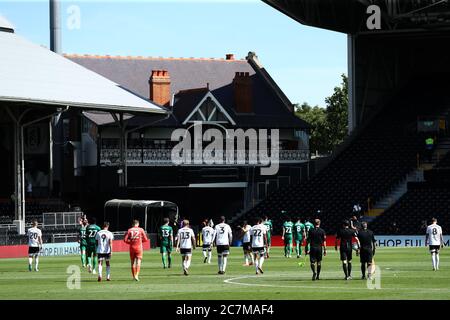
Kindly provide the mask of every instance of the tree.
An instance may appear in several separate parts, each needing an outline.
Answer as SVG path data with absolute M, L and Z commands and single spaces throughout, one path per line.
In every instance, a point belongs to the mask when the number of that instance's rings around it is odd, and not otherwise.
M 306 101 L 302 105 L 295 104 L 296 115 L 310 124 L 311 128 L 310 137 L 310 149 L 312 153 L 328 154 L 337 146 L 344 141 L 348 131 L 348 86 L 347 75 L 341 74 L 342 81 L 340 86 L 334 88 L 333 94 L 325 99 L 326 108 L 322 108 L 318 106 L 311 107 Z
M 326 116 L 328 143 L 329 149 L 330 151 L 343 142 L 348 133 L 348 80 L 346 74 L 341 74 L 342 81 L 340 86 L 334 88 L 334 93 L 325 99 L 326 107 Z
M 326 118 L 326 114 L 325 109 L 318 106 L 311 107 L 308 103 L 305 102 L 301 105 L 295 105 L 296 111 L 296 115 L 308 123 L 311 127 L 310 135 L 310 139 L 309 143 L 311 152 L 328 153 L 327 139 Z

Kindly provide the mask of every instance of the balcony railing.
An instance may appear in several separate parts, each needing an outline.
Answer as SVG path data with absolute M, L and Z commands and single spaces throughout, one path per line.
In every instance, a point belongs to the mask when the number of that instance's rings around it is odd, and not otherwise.
M 172 159 L 172 149 L 127 149 L 127 166 L 173 166 L 175 165 Z M 264 165 L 264 159 L 260 159 L 258 152 L 240 151 L 234 151 L 234 159 L 231 161 L 230 153 L 224 152 L 217 156 L 220 160 L 213 165 L 225 165 L 232 166 L 249 164 L 249 157 L 256 159 L 257 163 L 256 165 Z M 279 161 L 281 164 L 296 163 L 304 162 L 309 160 L 310 155 L 308 150 L 302 149 L 304 150 L 279 150 Z M 120 149 L 102 149 L 100 155 L 100 165 L 118 166 L 120 163 Z M 194 151 L 191 152 L 190 163 L 187 155 L 181 165 L 186 165 L 203 166 L 207 165 L 205 162 L 213 159 L 208 159 L 204 158 L 202 153 L 197 153 Z M 201 159 L 200 163 L 194 163 L 196 158 Z M 241 159 L 245 159 L 244 163 Z

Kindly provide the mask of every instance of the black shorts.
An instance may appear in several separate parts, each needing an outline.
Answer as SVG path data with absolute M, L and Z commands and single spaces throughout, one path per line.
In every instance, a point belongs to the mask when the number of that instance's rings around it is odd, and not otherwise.
M 373 252 L 372 248 L 363 248 L 363 246 L 360 250 L 360 262 L 363 263 L 372 263 L 373 257 Z
M 353 251 L 351 247 L 341 247 L 340 250 L 340 260 L 343 261 L 345 260 L 350 261 L 352 260 L 352 255 Z
M 440 247 L 442 246 L 438 245 L 430 245 L 429 248 L 430 252 L 434 252 L 439 253 Z
M 202 249 L 203 247 L 203 251 L 209 251 L 213 250 L 211 248 L 211 244 L 203 244 Z
M 192 249 L 186 249 L 180 248 L 180 254 L 183 255 L 191 255 L 192 253 Z
M 253 253 L 256 254 L 260 254 L 262 257 L 265 253 L 265 248 L 263 247 L 255 247 L 253 248 L 252 249 Z
M 40 248 L 38 247 L 29 247 L 28 252 L 29 255 L 36 254 L 38 254 L 40 250 Z
M 111 259 L 111 255 L 110 253 L 106 254 L 102 253 L 98 253 L 97 255 L 98 259 L 104 259 L 109 260 Z
M 251 251 L 251 244 L 250 242 L 247 242 L 243 243 L 243 251 Z
M 217 245 L 217 253 L 220 254 L 229 254 L 229 247 L 230 249 L 229 245 Z
M 311 247 L 309 253 L 310 257 L 310 261 L 311 263 L 320 262 L 322 261 L 323 251 L 322 247 Z

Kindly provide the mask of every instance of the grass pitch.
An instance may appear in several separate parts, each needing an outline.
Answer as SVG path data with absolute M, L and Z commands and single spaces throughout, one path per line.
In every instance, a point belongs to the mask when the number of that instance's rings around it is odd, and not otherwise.
M 301 259 L 283 257 L 283 248 L 271 248 L 271 258 L 264 262 L 264 274 L 256 276 L 253 267 L 243 267 L 242 248 L 232 248 L 228 263 L 226 275 L 218 275 L 217 258 L 214 252 L 212 264 L 203 264 L 201 249 L 195 249 L 189 277 L 182 275 L 180 254 L 173 254 L 173 265 L 171 269 L 163 269 L 158 248 L 145 252 L 140 278 L 141 282 L 134 282 L 131 277 L 128 253 L 114 253 L 111 263 L 112 281 L 98 283 L 96 275 L 89 274 L 86 269 L 80 268 L 81 274 L 80 289 L 68 289 L 67 282 L 72 283 L 67 270 L 70 265 L 80 266 L 79 256 L 53 257 L 40 257 L 40 272 L 28 272 L 27 258 L 21 259 L 0 259 L 0 299 L 100 299 L 104 300 L 119 299 L 219 300 L 310 299 L 352 299 L 450 299 L 450 256 L 445 249 L 441 251 L 440 271 L 432 271 L 431 258 L 426 248 L 378 248 L 374 259 L 378 268 L 379 289 L 369 289 L 366 281 L 361 280 L 359 257 L 353 256 L 353 280 L 345 281 L 338 254 L 330 246 L 327 257 L 324 257 L 320 281 L 312 282 L 308 256 L 304 268 L 298 265 Z M 372 287 L 377 286 L 374 280 Z

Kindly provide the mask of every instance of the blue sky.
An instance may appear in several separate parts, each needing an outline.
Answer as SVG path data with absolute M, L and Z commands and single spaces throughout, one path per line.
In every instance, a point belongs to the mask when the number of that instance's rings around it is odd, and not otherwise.
M 347 72 L 346 35 L 330 31 L 304 26 L 286 16 L 259 0 L 177 0 L 91 1 L 85 0 L 79 1 L 62 0 L 63 53 L 138 56 L 189 57 L 224 57 L 226 53 L 234 53 L 237 58 L 244 58 L 249 51 L 255 51 L 261 62 L 293 103 L 306 101 L 310 104 L 324 106 L 324 98 L 332 93 L 334 87 L 340 83 L 340 74 Z M 49 47 L 48 0 L 12 1 L 0 0 L 0 13 L 14 24 L 17 33 L 36 43 Z M 73 22 L 74 15 L 68 12 L 74 6 L 79 9 L 80 17 L 79 24 L 80 28 L 69 28 L 68 23 Z

